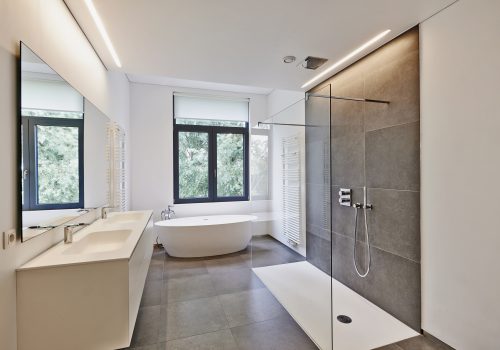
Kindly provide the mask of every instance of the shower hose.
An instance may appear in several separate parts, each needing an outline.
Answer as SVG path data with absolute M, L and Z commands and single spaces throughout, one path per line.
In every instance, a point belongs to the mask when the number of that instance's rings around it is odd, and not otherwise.
M 355 215 L 354 238 L 354 243 L 353 262 L 356 272 L 358 276 L 364 278 L 369 274 L 371 265 L 371 257 L 370 242 L 368 230 L 367 217 L 367 209 L 361 204 L 357 202 L 354 206 L 355 210 Z M 358 268 L 356 260 L 357 254 L 357 233 L 358 213 L 359 209 L 363 209 L 364 213 L 365 238 L 366 240 L 367 248 L 368 262 L 367 267 L 365 273 L 361 273 Z

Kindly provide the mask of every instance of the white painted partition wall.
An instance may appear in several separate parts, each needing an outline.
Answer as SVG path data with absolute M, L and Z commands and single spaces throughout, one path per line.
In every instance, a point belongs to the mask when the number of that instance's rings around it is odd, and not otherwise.
M 128 82 L 123 73 L 106 71 L 90 45 L 61 0 L 32 0 L 28 1 L 8 0 L 0 0 L 0 77 L 0 163 L 2 167 L 0 174 L 0 232 L 15 227 L 17 223 L 16 151 L 17 147 L 16 127 L 17 103 L 17 73 L 16 60 L 18 53 L 20 40 L 25 42 L 62 76 L 111 118 L 128 128 L 128 97 L 129 89 Z M 62 229 L 57 229 L 8 250 L 0 250 L 0 337 L 2 350 L 17 350 L 16 303 L 16 268 L 61 240 L 63 236 Z
M 500 0 L 461 0 L 421 25 L 421 126 L 422 178 L 422 328 L 457 349 L 500 350 L 500 226 L 498 218 L 500 211 L 500 188 L 498 184 L 500 173 Z

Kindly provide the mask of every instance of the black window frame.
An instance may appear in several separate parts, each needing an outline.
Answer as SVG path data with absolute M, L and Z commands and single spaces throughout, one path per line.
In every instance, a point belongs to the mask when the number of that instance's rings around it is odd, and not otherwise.
M 27 162 L 25 168 L 27 164 L 28 175 L 25 180 L 23 173 L 20 180 L 24 182 L 24 200 L 22 206 L 23 211 L 51 210 L 58 209 L 78 209 L 84 207 L 84 118 L 78 119 L 41 117 L 21 116 L 21 125 L 23 136 L 22 140 L 23 144 L 22 160 Z M 61 203 L 37 204 L 37 162 L 36 157 L 37 157 L 35 129 L 39 125 L 45 126 L 68 127 L 74 127 L 78 128 L 79 185 L 79 198 L 78 202 L 72 203 Z
M 201 203 L 220 202 L 243 201 L 249 201 L 249 126 L 247 121 L 244 127 L 211 126 L 203 125 L 178 124 L 175 117 L 173 120 L 173 153 L 174 175 L 174 204 Z M 209 167 L 208 172 L 208 197 L 204 198 L 180 198 L 179 193 L 179 132 L 193 132 L 208 133 L 209 141 L 208 163 Z M 244 196 L 219 197 L 217 194 L 217 134 L 239 134 L 243 135 L 244 151 L 244 167 L 243 171 L 244 179 Z

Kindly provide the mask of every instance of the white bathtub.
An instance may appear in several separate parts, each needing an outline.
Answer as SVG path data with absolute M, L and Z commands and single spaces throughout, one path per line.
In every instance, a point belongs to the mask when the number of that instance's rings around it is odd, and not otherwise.
M 168 254 L 175 257 L 200 257 L 226 254 L 239 251 L 246 248 L 252 236 L 251 224 L 257 217 L 250 215 L 215 215 L 213 216 L 204 216 L 180 218 L 156 222 L 155 224 L 159 242 L 163 244 Z

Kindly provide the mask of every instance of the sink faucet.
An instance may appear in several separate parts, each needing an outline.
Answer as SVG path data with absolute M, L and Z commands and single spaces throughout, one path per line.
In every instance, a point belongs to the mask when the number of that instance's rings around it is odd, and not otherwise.
M 172 211 L 173 205 L 168 205 L 168 208 L 162 211 L 161 214 L 161 219 L 164 220 L 169 220 L 171 219 L 174 214 L 175 216 L 175 212 L 173 209 Z
M 103 219 L 107 219 L 108 211 L 108 210 L 113 209 L 115 209 L 115 207 L 102 207 L 101 210 L 101 218 Z
M 89 225 L 90 224 L 84 223 L 77 223 L 75 224 L 70 224 L 65 226 L 64 229 L 64 243 L 67 244 L 72 243 L 73 241 L 73 236 L 74 230 L 77 226 L 78 227 Z

